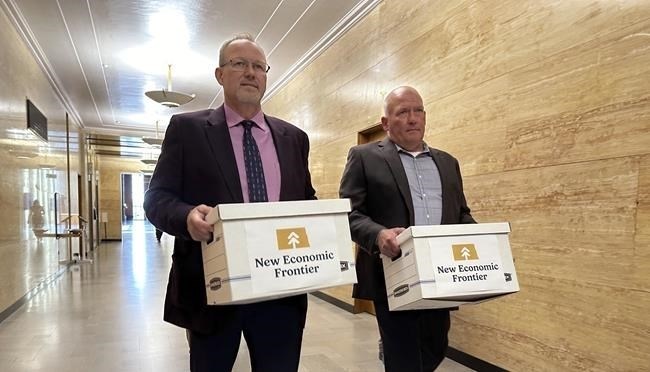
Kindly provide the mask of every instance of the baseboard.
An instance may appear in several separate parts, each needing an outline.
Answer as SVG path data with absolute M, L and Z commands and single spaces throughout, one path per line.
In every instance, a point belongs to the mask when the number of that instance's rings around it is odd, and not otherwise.
M 449 346 L 446 355 L 448 358 L 467 367 L 480 372 L 508 372 L 504 369 L 459 350 Z M 311 295 L 351 313 L 354 313 L 354 306 L 334 297 L 320 291 L 310 292 Z
M 354 312 L 354 307 L 353 305 L 334 297 L 320 291 L 310 292 L 310 294 L 322 300 L 340 308 L 349 312 L 352 313 Z
M 499 367 L 483 360 L 461 351 L 452 347 L 448 347 L 446 354 L 446 358 L 447 357 L 452 360 L 476 371 L 483 372 L 507 372 L 507 370 Z
M 0 313 L 0 323 L 1 323 L 12 314 L 28 301 L 42 290 L 51 284 L 56 280 L 64 273 L 68 270 L 70 263 L 69 263 L 64 266 L 58 269 L 59 270 L 43 280 L 33 288 L 11 305 L 5 309 Z

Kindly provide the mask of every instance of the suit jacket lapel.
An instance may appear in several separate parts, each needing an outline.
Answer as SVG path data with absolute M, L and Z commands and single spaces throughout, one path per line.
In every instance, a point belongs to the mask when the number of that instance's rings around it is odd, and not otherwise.
M 407 177 L 398 152 L 394 144 L 387 138 L 378 143 L 378 147 L 382 155 L 388 164 L 390 170 L 397 184 L 399 190 L 409 211 L 409 225 L 414 225 L 414 215 L 413 204 Z
M 275 147 L 280 169 L 281 180 L 279 200 L 287 200 L 287 196 L 285 194 L 287 190 L 287 183 L 293 179 L 290 169 L 296 165 L 291 163 L 292 159 L 288 150 L 295 146 L 287 134 L 285 128 L 278 124 L 274 118 L 265 115 L 265 119 L 270 129 Z
M 230 133 L 226 121 L 223 106 L 221 106 L 212 112 L 208 119 L 208 124 L 205 129 L 215 162 L 219 169 L 234 201 L 243 202 L 240 179 L 236 164 L 236 161 L 230 137 Z

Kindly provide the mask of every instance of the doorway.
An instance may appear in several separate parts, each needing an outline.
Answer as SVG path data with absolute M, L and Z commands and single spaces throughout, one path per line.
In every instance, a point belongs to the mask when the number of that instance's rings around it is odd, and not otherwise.
M 121 197 L 122 201 L 122 224 L 129 224 L 132 220 L 140 221 L 145 219 L 144 209 L 143 207 L 145 187 L 145 175 L 141 173 L 121 173 L 122 193 Z
M 144 208 L 144 199 L 145 193 L 149 186 L 151 175 L 144 173 L 121 173 L 121 229 L 122 241 L 125 237 L 125 234 L 129 234 L 131 239 L 133 234 L 139 235 L 142 234 L 147 235 L 155 231 L 153 225 L 147 220 Z

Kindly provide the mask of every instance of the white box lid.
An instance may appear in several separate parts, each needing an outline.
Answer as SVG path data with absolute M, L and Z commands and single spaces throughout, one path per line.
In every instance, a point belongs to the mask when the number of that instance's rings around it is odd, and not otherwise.
M 206 217 L 206 222 L 213 224 L 220 220 L 229 220 L 248 219 L 278 217 L 286 217 L 343 213 L 348 213 L 351 209 L 349 199 L 325 199 L 319 200 L 283 201 L 279 202 L 223 204 L 217 205 Z
M 433 225 L 411 226 L 398 235 L 396 239 L 398 244 L 402 244 L 403 243 L 411 238 L 432 237 L 443 236 L 476 235 L 493 234 L 508 233 L 511 231 L 509 222 L 501 222 L 499 223 L 463 224 Z

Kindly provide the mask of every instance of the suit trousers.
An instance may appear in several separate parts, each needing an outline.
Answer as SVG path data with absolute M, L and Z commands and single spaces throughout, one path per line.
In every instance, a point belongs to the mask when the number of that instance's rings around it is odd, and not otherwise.
M 258 303 L 242 305 L 228 305 L 239 307 L 234 321 L 230 322 L 216 334 L 204 334 L 194 331 L 189 331 L 190 357 L 191 372 L 222 372 L 231 371 L 237 356 L 242 333 L 246 341 L 251 359 L 251 371 L 256 372 L 272 371 L 285 372 L 297 372 L 299 364 L 305 313 L 306 309 L 297 307 L 278 300 L 273 300 Z
M 388 311 L 388 303 L 384 301 L 374 301 L 377 321 L 383 344 L 385 372 L 430 372 L 435 370 L 443 360 L 448 346 L 448 333 L 450 326 L 449 309 L 395 311 Z

